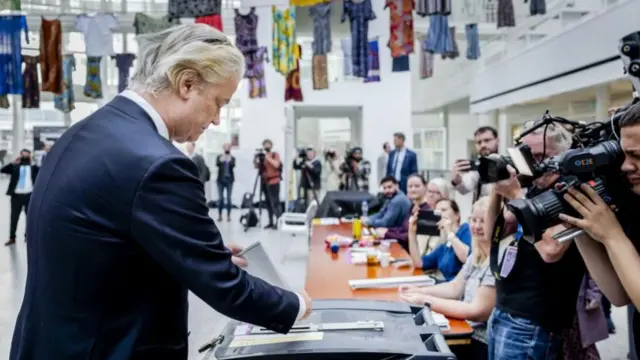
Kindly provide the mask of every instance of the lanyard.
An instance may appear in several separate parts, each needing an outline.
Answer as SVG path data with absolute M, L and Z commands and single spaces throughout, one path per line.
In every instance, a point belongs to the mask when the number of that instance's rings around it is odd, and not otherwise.
M 500 258 L 500 244 L 503 238 L 505 225 L 504 211 L 501 209 L 495 220 L 492 236 L 490 254 L 490 266 L 492 273 L 497 280 L 504 278 L 500 275 L 501 271 L 502 262 L 504 259 L 504 253 L 501 260 Z M 517 246 L 518 242 L 522 238 L 523 232 L 522 226 L 518 223 L 518 227 L 514 237 L 514 241 L 508 246 Z

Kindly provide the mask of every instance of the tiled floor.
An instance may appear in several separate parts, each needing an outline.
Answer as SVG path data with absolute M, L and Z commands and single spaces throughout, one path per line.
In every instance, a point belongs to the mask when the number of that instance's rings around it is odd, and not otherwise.
M 277 265 L 282 267 L 282 271 L 290 284 L 295 288 L 303 288 L 306 271 L 306 257 L 304 256 L 307 246 L 304 237 L 294 238 L 272 231 L 267 231 L 252 229 L 245 234 L 237 221 L 238 212 L 233 215 L 233 222 L 223 222 L 218 225 L 226 242 L 231 242 L 241 244 L 248 244 L 258 239 L 262 240 Z M 24 243 L 21 238 L 17 245 L 9 248 L 0 248 L 0 359 L 6 359 L 8 355 L 12 333 L 16 315 L 22 300 L 24 282 L 26 271 L 26 260 Z M 197 348 L 202 344 L 210 339 L 222 329 L 226 323 L 225 318 L 211 309 L 199 299 L 192 295 L 190 299 L 190 346 L 191 354 L 190 359 L 198 359 Z M 628 348 L 626 340 L 626 310 L 622 309 L 614 309 L 614 320 L 618 328 L 618 333 L 599 344 L 602 359 L 611 360 L 621 360 L 626 359 Z M 4 236 L 8 231 L 9 202 L 7 197 L 0 196 L 0 241 L 4 242 Z M 279 254 L 285 243 L 289 255 L 283 265 Z M 19 226 L 19 234 L 24 234 L 24 217 Z M 6 189 L 7 180 L 0 180 L 0 190 Z

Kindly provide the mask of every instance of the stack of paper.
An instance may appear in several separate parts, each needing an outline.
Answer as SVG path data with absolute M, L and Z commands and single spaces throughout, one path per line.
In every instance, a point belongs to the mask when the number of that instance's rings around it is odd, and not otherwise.
M 432 311 L 431 310 L 431 314 L 433 319 L 435 323 L 435 325 L 437 325 L 443 330 L 449 330 L 450 326 L 449 325 L 449 320 L 442 314 Z
M 349 285 L 353 290 L 358 289 L 387 288 L 396 288 L 401 285 L 405 285 L 426 286 L 435 284 L 435 280 L 427 275 L 415 275 L 417 276 L 397 277 L 383 278 L 369 279 L 349 280 Z

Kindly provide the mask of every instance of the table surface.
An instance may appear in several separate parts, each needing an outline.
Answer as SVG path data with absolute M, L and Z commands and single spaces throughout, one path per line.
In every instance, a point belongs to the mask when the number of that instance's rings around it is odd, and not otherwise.
M 410 267 L 396 268 L 392 266 L 385 268 L 378 266 L 357 265 L 351 264 L 347 261 L 348 252 L 342 248 L 338 254 L 332 254 L 325 244 L 325 238 L 331 234 L 351 235 L 351 224 L 329 225 L 314 225 L 310 246 L 310 250 L 306 283 L 306 290 L 312 299 L 363 299 L 376 300 L 399 301 L 397 288 L 383 289 L 364 289 L 352 290 L 348 284 L 348 280 L 423 275 L 422 270 Z M 442 331 L 446 338 L 469 337 L 473 331 L 466 321 L 449 318 L 450 330 Z M 390 250 L 392 258 L 408 258 L 409 256 L 399 244 L 393 243 Z

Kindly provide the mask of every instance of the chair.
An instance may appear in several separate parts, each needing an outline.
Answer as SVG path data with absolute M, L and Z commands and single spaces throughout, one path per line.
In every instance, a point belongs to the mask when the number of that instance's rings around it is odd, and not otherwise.
M 310 244 L 312 225 L 312 221 L 318 208 L 318 203 L 314 199 L 308 206 L 305 213 L 295 213 L 287 212 L 282 214 L 278 221 L 278 229 L 283 232 L 288 233 L 293 237 L 299 234 L 306 234 L 308 238 L 306 243 Z M 281 242 L 281 250 L 282 256 L 281 261 L 284 262 L 287 253 L 287 249 L 289 244 L 287 240 L 283 239 Z

